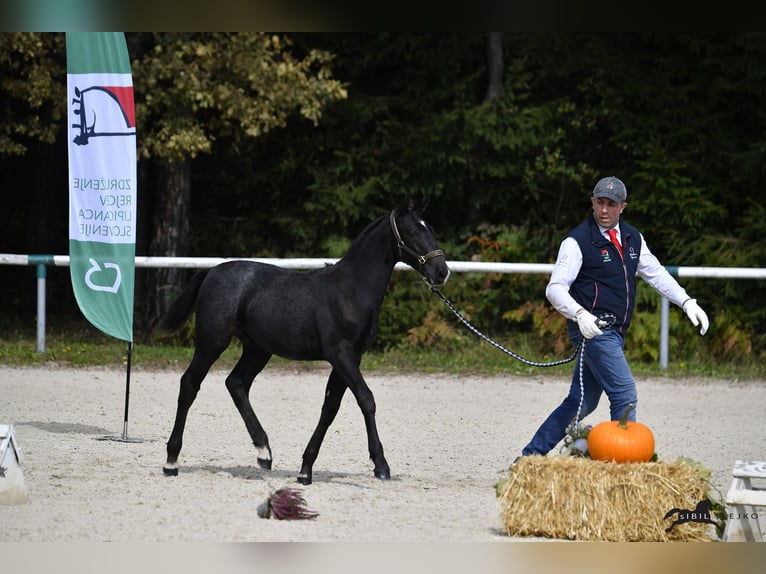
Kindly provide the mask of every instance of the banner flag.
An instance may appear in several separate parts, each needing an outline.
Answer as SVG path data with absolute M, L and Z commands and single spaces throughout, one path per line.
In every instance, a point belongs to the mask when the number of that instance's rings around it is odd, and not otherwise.
M 123 33 L 66 33 L 68 113 L 69 225 L 70 275 L 76 300 L 84 316 L 95 326 L 110 336 L 132 343 L 135 263 L 137 166 L 136 161 L 136 126 L 132 79 L 126 41 Z

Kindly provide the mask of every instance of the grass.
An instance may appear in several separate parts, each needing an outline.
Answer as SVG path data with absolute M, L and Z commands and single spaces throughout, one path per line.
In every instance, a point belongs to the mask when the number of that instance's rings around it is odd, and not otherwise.
M 385 351 L 370 351 L 363 357 L 362 368 L 363 372 L 409 372 L 496 376 L 513 375 L 538 375 L 542 373 L 570 378 L 574 362 L 552 367 L 529 366 L 476 338 L 467 338 L 459 345 L 436 345 L 429 347 L 416 347 L 403 344 L 397 348 Z M 49 328 L 46 334 L 44 352 L 38 352 L 35 332 L 28 329 L 4 328 L 0 337 L 0 365 L 19 367 L 49 365 L 73 367 L 107 367 L 125 364 L 127 360 L 127 343 L 107 336 L 86 323 L 77 323 L 60 328 Z M 671 349 L 671 360 L 666 370 L 657 363 L 631 361 L 631 368 L 635 377 L 654 377 L 681 378 L 694 376 L 731 380 L 753 380 L 766 379 L 766 367 L 755 359 L 751 361 L 712 362 L 704 360 L 673 361 Z M 150 369 L 166 369 L 182 372 L 187 366 L 192 354 L 190 346 L 181 344 L 177 337 L 134 342 L 131 367 Z M 531 361 L 544 363 L 566 359 L 570 355 L 556 356 L 539 356 L 523 341 L 516 346 L 504 343 L 517 354 Z M 304 369 L 325 367 L 325 363 L 305 362 L 292 362 L 274 356 L 269 368 L 293 368 Z M 226 350 L 214 368 L 232 368 L 239 356 L 239 346 L 237 342 Z

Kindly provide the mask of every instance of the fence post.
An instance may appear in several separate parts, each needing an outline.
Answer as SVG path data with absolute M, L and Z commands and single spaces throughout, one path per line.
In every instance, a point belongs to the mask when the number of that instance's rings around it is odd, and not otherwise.
M 669 300 L 665 297 L 661 295 L 660 320 L 661 318 L 660 333 L 660 349 L 659 360 L 661 368 L 667 369 L 668 365 L 669 330 Z
M 38 353 L 45 353 L 46 347 L 46 341 L 45 337 L 46 327 L 46 285 L 47 265 L 54 263 L 54 255 L 28 255 L 28 265 L 36 265 L 37 287 L 37 340 L 36 349 Z
M 37 345 L 36 349 L 38 353 L 45 353 L 46 311 L 46 265 L 42 264 L 37 264 Z

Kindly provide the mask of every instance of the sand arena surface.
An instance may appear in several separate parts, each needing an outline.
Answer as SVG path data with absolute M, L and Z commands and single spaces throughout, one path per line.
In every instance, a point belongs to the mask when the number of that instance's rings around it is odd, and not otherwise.
M 393 478 L 387 482 L 373 477 L 362 416 L 351 394 L 347 392 L 337 418 L 328 433 L 314 467 L 314 484 L 305 487 L 295 482 L 304 449 L 317 422 L 329 368 L 266 369 L 256 380 L 249 398 L 270 438 L 274 461 L 272 472 L 259 469 L 251 441 L 224 385 L 225 371 L 210 372 L 188 417 L 178 477 L 164 477 L 165 445 L 173 423 L 181 368 L 178 372 L 132 369 L 127 442 L 116 440 L 122 436 L 125 398 L 125 370 L 52 368 L 0 368 L 0 422 L 13 424 L 24 458 L 23 473 L 31 497 L 27 504 L 0 507 L 0 542 L 165 542 L 174 541 L 439 542 L 513 542 L 503 531 L 495 484 L 507 476 L 509 466 L 540 423 L 562 399 L 569 384 L 565 377 L 529 376 L 497 377 L 367 373 L 366 378 L 376 397 L 378 427 Z M 766 459 L 766 381 L 638 379 L 639 419 L 654 431 L 659 459 L 672 461 L 681 455 L 699 461 L 713 472 L 712 483 L 724 495 L 735 459 Z M 273 491 L 284 486 L 301 488 L 309 508 L 320 513 L 313 521 L 280 521 L 257 518 L 256 508 Z M 606 399 L 585 422 L 593 424 L 609 418 Z

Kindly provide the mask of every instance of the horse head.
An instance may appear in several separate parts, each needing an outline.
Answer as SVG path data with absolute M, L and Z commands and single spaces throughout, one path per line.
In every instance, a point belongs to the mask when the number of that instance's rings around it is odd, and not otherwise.
M 423 218 L 410 198 L 405 198 L 397 208 L 391 211 L 389 219 L 398 250 L 400 260 L 406 263 L 418 271 L 427 283 L 432 286 L 445 285 L 451 273 L 446 263 L 445 254 L 438 246 L 431 227 Z

